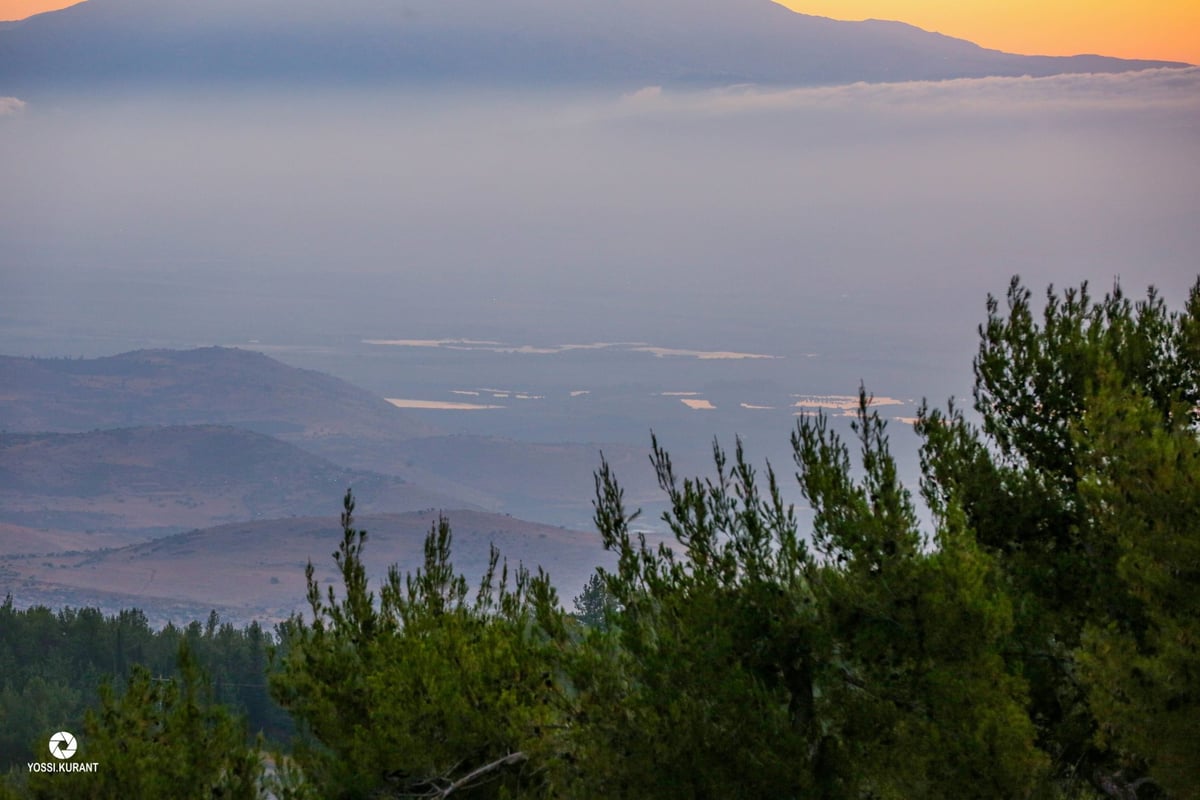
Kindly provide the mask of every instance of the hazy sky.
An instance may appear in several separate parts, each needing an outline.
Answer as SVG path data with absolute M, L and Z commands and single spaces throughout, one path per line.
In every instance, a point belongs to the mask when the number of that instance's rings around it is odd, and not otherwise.
M 1091 53 L 1120 57 L 1183 61 L 1200 65 L 1200 3 L 1195 0 L 1041 0 L 1037 3 L 1009 0 L 985 3 L 957 0 L 782 0 L 782 4 L 800 12 L 850 20 L 870 18 L 897 20 L 975 42 L 986 47 L 1027 54 L 1060 55 Z M 75 4 L 61 0 L 0 0 L 0 20 L 11 20 Z
M 1098 54 L 1124 58 L 1173 60 L 1200 65 L 1200 3 L 1195 0 L 1042 0 L 1038 2 L 1015 2 L 1011 0 L 992 2 L 965 2 L 961 0 L 782 0 L 782 4 L 800 12 L 842 19 L 897 19 L 928 30 L 970 40 L 985 47 L 1023 54 L 1053 55 Z

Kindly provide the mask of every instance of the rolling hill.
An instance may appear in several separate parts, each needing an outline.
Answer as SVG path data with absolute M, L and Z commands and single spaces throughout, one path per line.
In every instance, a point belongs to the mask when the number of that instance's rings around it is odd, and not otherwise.
M 378 510 L 474 507 L 578 525 L 590 520 L 593 470 L 600 465 L 599 444 L 537 444 L 480 436 L 437 436 L 433 426 L 416 421 L 380 397 L 327 374 L 291 367 L 254 351 L 213 347 L 193 350 L 147 350 L 94 359 L 37 359 L 0 356 L 0 431 L 11 433 L 90 433 L 82 437 L 5 438 L 0 457 L 0 520 L 38 528 L 111 531 L 130 527 L 141 513 L 154 520 L 135 527 L 174 531 L 234 520 L 237 508 L 252 512 L 246 517 L 325 513 L 348 484 L 363 484 L 349 470 L 390 476 L 398 492 L 394 504 Z M 177 485 L 148 492 L 142 478 L 125 478 L 126 441 L 135 441 L 141 463 L 162 469 L 159 457 L 181 459 L 182 448 L 195 455 L 204 449 L 183 439 L 218 436 L 209 446 L 215 452 L 245 452 L 271 466 L 253 470 L 218 463 L 193 463 L 191 475 L 175 474 Z M 609 445 L 603 448 L 636 498 L 658 496 L 644 449 Z M 260 508 L 196 484 L 203 474 L 246 479 L 246 498 L 263 491 L 280 499 Z M 263 435 L 257 438 L 210 430 L 103 433 L 106 429 L 195 425 L 233 427 Z M 314 484 L 335 487 L 319 506 L 302 499 Z M 208 511 L 185 512 L 181 503 L 164 499 L 182 491 Z M 296 478 L 295 495 L 285 503 L 281 491 L 289 476 Z M 274 447 L 273 438 L 298 448 Z M 95 462 L 103 471 L 93 475 L 88 464 Z M 114 505 L 118 489 L 125 509 Z M 104 486 L 101 499 L 88 494 Z
M 122 535 L 127 541 L 235 521 L 336 512 L 347 486 L 378 511 L 404 511 L 436 507 L 461 507 L 463 503 L 409 484 L 401 478 L 345 469 L 294 446 L 265 435 L 231 427 L 201 425 L 112 429 L 76 434 L 0 434 L 0 521 L 27 528 Z M 55 541 L 79 542 L 45 535 L 29 538 L 29 547 L 44 547 Z M 9 540 L 4 547 L 10 553 L 23 548 Z
M 278 620 L 305 606 L 305 566 L 310 559 L 322 584 L 336 580 L 337 574 L 331 555 L 341 537 L 337 518 L 326 516 L 244 522 L 188 532 L 113 550 L 31 557 L 0 557 L 0 595 L 11 592 L 19 605 L 97 606 L 109 611 L 139 607 L 158 623 L 202 618 L 215 608 L 227 621 Z M 610 563 L 597 535 L 531 523 L 504 515 L 456 510 L 448 515 L 454 534 L 454 566 L 475 585 L 486 567 L 490 546 L 494 543 L 513 569 L 518 562 L 546 567 L 567 606 L 597 565 Z M 406 572 L 421 565 L 423 538 L 437 518 L 435 513 L 429 511 L 400 514 L 363 514 L 355 525 L 368 530 L 366 561 L 374 581 L 378 581 L 393 562 Z
M 155 425 L 221 424 L 249 429 L 295 442 L 337 441 L 365 436 L 375 440 L 397 440 L 434 433 L 379 397 L 327 374 L 288 366 L 257 352 L 232 348 L 212 347 L 192 350 L 142 350 L 96 359 L 47 359 L 0 356 L 0 430 L 8 432 L 80 432 L 103 428 Z

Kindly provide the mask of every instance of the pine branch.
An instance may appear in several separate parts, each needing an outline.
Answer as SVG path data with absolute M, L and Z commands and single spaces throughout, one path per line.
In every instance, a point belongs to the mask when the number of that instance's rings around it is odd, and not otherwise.
M 491 773 L 502 768 L 526 761 L 529 757 L 522 751 L 517 751 L 475 769 L 458 779 L 448 783 L 442 778 L 431 780 L 428 784 L 445 784 L 443 785 L 434 785 L 426 792 L 418 794 L 405 794 L 400 796 L 407 797 L 434 798 L 446 798 L 459 790 L 469 788 L 475 785 Z

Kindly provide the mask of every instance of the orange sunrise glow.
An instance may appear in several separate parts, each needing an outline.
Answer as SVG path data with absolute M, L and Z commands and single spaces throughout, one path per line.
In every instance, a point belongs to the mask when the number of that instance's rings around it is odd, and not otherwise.
M 1193 0 L 1050 0 L 1038 2 L 963 3 L 959 0 L 906 0 L 897 3 L 884 0 L 778 0 L 781 4 L 799 12 L 845 20 L 876 19 L 899 20 L 929 30 L 969 40 L 986 47 L 1024 54 L 1067 55 L 1090 53 L 1126 58 L 1169 60 L 1200 64 L 1200 4 Z M 77 0 L 0 0 L 0 20 L 14 20 L 76 4 Z
M 9 21 L 23 19 L 35 14 L 57 10 L 77 4 L 80 0 L 69 0 L 65 1 L 59 0 L 0 0 L 0 21 Z
M 885 0 L 779 0 L 782 5 L 803 13 L 848 20 L 875 19 L 899 20 L 927 30 L 969 40 L 985 47 L 1023 54 L 1054 55 L 1096 54 L 1123 58 L 1169 60 L 1200 64 L 1200 4 L 1192 0 L 1044 0 L 1037 2 L 964 3 L 959 0 L 907 0 L 898 3 Z

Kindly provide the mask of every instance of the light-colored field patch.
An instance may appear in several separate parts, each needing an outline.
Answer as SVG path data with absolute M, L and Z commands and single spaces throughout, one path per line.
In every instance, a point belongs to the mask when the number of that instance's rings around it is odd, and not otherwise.
M 544 395 L 539 394 L 535 394 L 531 392 L 481 388 L 476 390 L 450 390 L 450 394 L 468 397 L 480 397 L 484 394 L 488 394 L 495 398 L 507 399 L 510 398 L 522 400 L 537 400 L 544 399 Z
M 401 347 L 418 347 L 463 350 L 478 350 L 509 354 L 551 355 L 576 350 L 594 350 L 629 346 L 641 343 L 618 343 L 602 342 L 581 344 L 544 345 L 522 344 L 514 344 L 491 340 L 480 340 L 454 338 L 450 339 L 362 339 L 364 344 Z
M 694 410 L 715 410 L 716 408 L 711 402 L 705 399 L 691 398 L 680 398 L 681 403 Z
M 437 401 L 397 398 L 386 398 L 387 402 L 399 408 L 414 409 L 453 410 L 478 410 L 501 409 L 506 406 L 497 405 L 447 401 Z
M 532 355 L 552 355 L 560 353 L 565 350 L 560 347 L 547 347 L 530 345 L 510 346 L 500 346 L 482 348 L 493 352 L 505 354 Z
M 772 410 L 776 407 L 765 405 L 757 405 L 743 402 L 739 404 L 741 408 L 751 410 Z
M 659 396 L 668 397 L 693 397 L 698 396 L 700 392 L 669 392 L 662 392 L 658 393 Z
M 532 395 L 532 392 L 525 390 L 519 390 L 507 388 L 484 387 L 480 387 L 478 391 L 486 394 L 510 396 L 523 395 Z
M 501 343 L 492 343 L 472 348 L 486 350 L 498 353 L 509 354 L 553 355 L 568 352 L 582 350 L 599 350 L 603 349 L 627 347 L 631 343 L 601 343 L 546 345 L 536 345 L 528 344 L 516 345 Z
M 570 396 L 571 398 L 587 395 L 591 393 L 590 390 L 575 390 L 570 392 Z
M 646 352 L 660 358 L 667 357 L 689 357 L 704 360 L 735 360 L 758 359 L 778 359 L 783 357 L 780 356 L 729 351 L 705 351 L 645 346 L 630 348 L 635 352 Z
M 485 340 L 453 339 L 365 339 L 362 343 L 374 345 L 409 347 L 467 347 L 471 348 L 480 347 L 499 346 L 500 342 Z
M 859 405 L 859 396 L 833 395 L 791 395 L 797 400 L 793 404 L 793 408 L 813 409 L 817 408 L 850 411 L 856 410 Z M 888 397 L 876 396 L 870 399 L 870 406 L 904 405 L 904 401 Z

